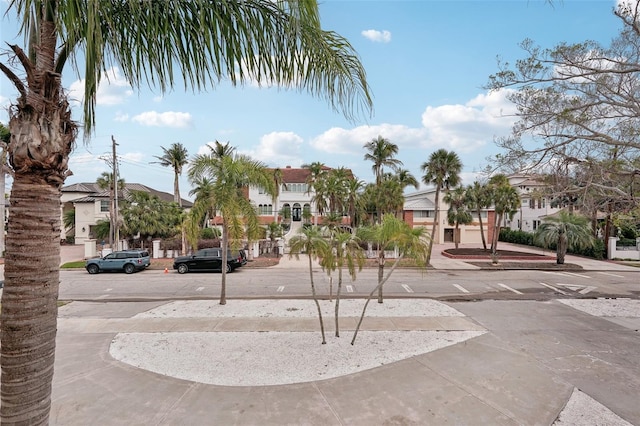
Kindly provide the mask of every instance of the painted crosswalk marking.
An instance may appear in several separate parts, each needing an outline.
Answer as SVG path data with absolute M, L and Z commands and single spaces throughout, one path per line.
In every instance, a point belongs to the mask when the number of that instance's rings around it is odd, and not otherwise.
M 204 287 L 199 287 L 194 291 L 199 292 L 200 292 L 204 290 L 206 288 Z
M 507 285 L 500 283 L 497 284 L 497 285 L 508 290 L 513 292 L 516 294 L 523 294 L 523 293 Z
M 408 285 L 404 284 L 402 284 L 402 286 L 408 294 L 409 293 L 414 293 L 413 289 Z
M 458 284 L 453 284 L 453 286 L 457 288 L 459 290 L 464 293 L 469 293 L 469 291 L 460 285 Z
M 349 293 L 353 293 L 354 291 L 354 289 L 352 285 L 346 285 L 346 291 Z
M 547 284 L 543 282 L 540 282 L 540 284 L 558 293 L 566 295 L 567 293 L 562 290 L 559 289 L 551 285 Z
M 575 292 L 577 292 L 584 295 L 589 293 L 597 288 L 596 286 L 592 286 L 578 285 L 573 284 L 557 283 L 557 285 L 565 287 Z
M 286 286 L 280 286 L 277 288 L 277 292 L 283 292 L 285 287 Z

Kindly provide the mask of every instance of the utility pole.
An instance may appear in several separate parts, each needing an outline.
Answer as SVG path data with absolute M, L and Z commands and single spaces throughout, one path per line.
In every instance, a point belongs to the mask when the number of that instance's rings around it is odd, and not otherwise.
M 118 165 L 116 153 L 116 148 L 117 144 L 113 135 L 112 136 L 112 165 L 113 193 L 112 191 L 114 197 L 112 205 L 113 209 L 111 217 L 112 217 L 112 226 L 113 240 L 116 246 L 115 250 L 119 250 L 119 232 L 118 209 L 118 185 L 119 181 L 118 176 Z

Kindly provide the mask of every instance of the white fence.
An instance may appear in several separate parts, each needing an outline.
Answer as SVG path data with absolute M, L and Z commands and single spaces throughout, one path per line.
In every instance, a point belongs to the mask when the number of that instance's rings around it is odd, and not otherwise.
M 608 259 L 621 259 L 640 260 L 640 238 L 636 238 L 636 246 L 617 246 L 618 237 L 609 237 L 608 254 Z

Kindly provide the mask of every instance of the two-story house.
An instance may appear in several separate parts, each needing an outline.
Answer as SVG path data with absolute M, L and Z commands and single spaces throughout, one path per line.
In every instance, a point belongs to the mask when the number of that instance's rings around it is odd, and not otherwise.
M 64 186 L 61 190 L 61 221 L 68 210 L 75 210 L 75 226 L 71 229 L 61 229 L 61 241 L 68 236 L 73 236 L 76 244 L 81 244 L 90 239 L 94 238 L 93 228 L 99 220 L 108 220 L 110 216 L 110 190 L 101 190 L 95 182 L 89 183 L 84 182 Z M 144 191 L 156 196 L 162 200 L 170 202 L 174 199 L 172 194 L 160 191 L 138 183 L 126 183 L 124 189 L 119 195 L 118 199 L 126 199 L 128 193 L 132 191 Z M 183 208 L 190 208 L 193 204 L 189 201 L 182 199 Z
M 546 190 L 547 186 L 540 178 L 534 175 L 520 174 L 513 174 L 508 176 L 509 183 L 518 191 L 521 200 L 521 204 L 513 219 L 507 222 L 506 226 L 513 230 L 521 230 L 527 232 L 535 232 L 540 225 L 544 217 L 558 213 L 561 209 L 561 206 L 553 206 Z
M 403 219 L 413 227 L 425 227 L 430 234 L 431 232 L 435 217 L 436 206 L 435 197 L 436 191 L 434 187 L 430 189 L 422 190 L 405 195 L 405 201 L 403 209 Z M 446 191 L 440 191 L 440 197 L 438 218 L 433 239 L 434 244 L 438 244 L 454 242 L 455 234 L 455 227 L 449 224 L 447 218 L 447 213 L 449 206 L 443 199 Z M 474 220 L 471 224 L 459 226 L 459 243 L 480 243 L 482 239 L 480 231 L 480 224 L 477 211 L 470 212 Z M 481 210 L 482 226 L 486 241 L 490 241 L 493 231 L 493 224 L 495 213 L 493 208 Z

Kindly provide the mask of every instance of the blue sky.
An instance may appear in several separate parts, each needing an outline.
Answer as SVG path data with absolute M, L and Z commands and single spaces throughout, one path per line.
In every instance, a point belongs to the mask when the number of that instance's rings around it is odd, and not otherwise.
M 467 1 L 323 0 L 320 7 L 323 26 L 346 37 L 358 52 L 365 67 L 374 98 L 374 115 L 352 123 L 330 109 L 326 102 L 302 92 L 247 86 L 235 88 L 225 84 L 200 94 L 184 93 L 182 87 L 162 96 L 158 90 L 144 89 L 136 93 L 125 83 L 117 69 L 112 70 L 110 81 L 99 88 L 96 131 L 86 146 L 80 137 L 69 164 L 74 175 L 67 179 L 67 184 L 92 181 L 109 168 L 101 158 L 111 155 L 111 135 L 117 140 L 121 175 L 127 182 L 143 184 L 172 193 L 173 174 L 171 170 L 152 163 L 164 148 L 175 142 L 183 143 L 191 155 L 206 151 L 206 144 L 214 141 L 227 142 L 271 167 L 299 166 L 318 160 L 331 167 L 349 167 L 360 180 L 372 181 L 371 163 L 364 160 L 363 144 L 380 135 L 399 145 L 398 157 L 417 179 L 421 179 L 420 165 L 437 149 L 444 148 L 458 153 L 464 165 L 464 183 L 472 183 L 476 172 L 487 164 L 486 158 L 498 152 L 493 138 L 508 134 L 513 118 L 506 116 L 513 110 L 501 93 L 489 93 L 482 88 L 497 69 L 497 57 L 512 63 L 525 55 L 517 45 L 527 37 L 541 46 L 550 48 L 561 42 L 599 41 L 606 45 L 620 30 L 619 20 L 612 13 L 616 1 L 535 1 L 531 0 Z M 0 122 L 7 124 L 6 106 L 17 94 L 4 75 L 0 76 Z M 62 81 L 74 98 L 82 99 L 80 78 L 69 67 Z M 15 19 L 2 13 L 2 42 L 17 42 Z M 191 188 L 184 174 L 181 181 L 181 193 L 186 197 Z M 76 108 L 75 120 L 81 121 L 80 108 Z M 3 13 L 7 2 L 0 0 Z

